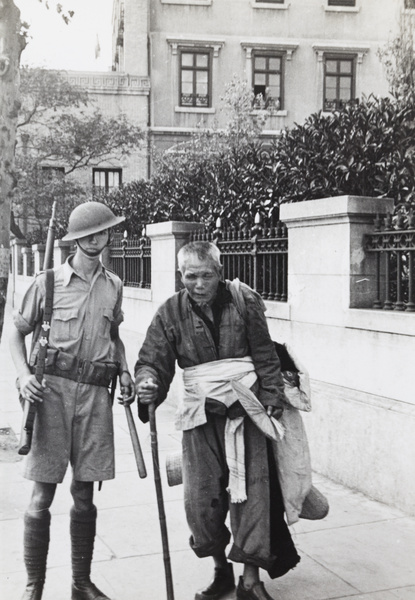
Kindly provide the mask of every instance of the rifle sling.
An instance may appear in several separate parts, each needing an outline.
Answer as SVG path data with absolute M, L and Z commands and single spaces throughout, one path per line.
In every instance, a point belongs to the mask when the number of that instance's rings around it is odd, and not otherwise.
M 43 315 L 43 321 L 38 341 L 39 345 L 39 348 L 36 365 L 35 372 L 36 379 L 41 382 L 43 378 L 45 368 L 48 345 L 53 305 L 54 279 L 54 273 L 53 269 L 46 269 L 46 288 L 45 305 Z

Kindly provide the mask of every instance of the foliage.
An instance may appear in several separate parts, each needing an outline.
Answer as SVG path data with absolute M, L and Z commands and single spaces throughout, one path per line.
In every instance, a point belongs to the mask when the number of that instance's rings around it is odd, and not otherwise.
M 414 97 L 398 100 L 387 98 L 376 98 L 372 96 L 358 105 L 349 106 L 327 117 L 320 114 L 311 115 L 304 123 L 284 132 L 276 143 L 271 164 L 281 202 L 299 201 L 346 194 L 395 198 L 395 204 L 415 201 L 414 131 L 415 127 L 415 106 Z
M 252 111 L 254 96 L 247 83 L 234 78 L 227 87 L 222 102 L 227 118 L 227 128 L 221 131 L 216 127 L 210 130 L 201 128 L 187 141 L 162 154 L 154 153 L 155 173 L 149 182 L 140 181 L 125 185 L 105 198 L 112 208 L 127 215 L 126 229 L 130 232 L 138 232 L 144 223 L 156 222 L 168 220 L 201 221 L 211 224 L 219 217 L 230 222 L 237 216 L 241 223 L 252 224 L 254 215 L 259 210 L 265 213 L 273 201 L 273 191 L 267 166 L 267 148 L 257 139 L 269 113 L 262 109 Z
M 409 93 L 415 93 L 415 61 L 414 44 L 415 16 L 409 11 L 401 13 L 398 35 L 391 40 L 383 47 L 379 49 L 377 54 L 384 66 L 391 93 L 397 97 L 403 97 Z
M 64 110 L 70 107 L 77 107 L 86 106 L 88 102 L 88 93 L 82 89 L 77 87 L 70 83 L 59 71 L 49 70 L 42 68 L 38 68 L 20 67 L 20 84 L 21 104 L 19 112 L 18 128 L 24 127 L 29 124 L 34 122 L 38 123 L 44 123 L 47 118 L 48 111 L 56 113 L 60 110 Z
M 224 132 L 201 132 L 186 144 L 157 158 L 157 170 L 150 181 L 133 182 L 114 192 L 106 199 L 114 210 L 127 215 L 126 229 L 132 233 L 140 231 L 144 223 L 172 220 L 201 221 L 212 226 L 218 216 L 231 225 L 252 226 L 257 211 L 264 217 L 278 217 L 280 203 L 315 199 L 349 194 L 356 195 L 394 198 L 397 208 L 415 204 L 415 99 L 408 94 L 405 98 L 378 98 L 371 96 L 357 105 L 349 106 L 328 116 L 321 113 L 312 115 L 301 125 L 285 130 L 272 146 L 251 136 L 244 139 L 235 136 L 231 144 Z
M 125 116 L 107 117 L 98 109 L 90 106 L 87 93 L 71 84 L 60 72 L 26 68 L 21 70 L 21 92 L 22 98 L 18 131 L 18 144 L 16 150 L 16 189 L 13 206 L 14 214 L 27 234 L 27 240 L 45 241 L 53 200 L 58 198 L 57 221 L 57 234 L 65 230 L 69 213 L 75 205 L 86 199 L 89 190 L 71 175 L 82 168 L 101 165 L 103 161 L 118 161 L 140 144 L 143 136 L 141 130 L 129 122 Z

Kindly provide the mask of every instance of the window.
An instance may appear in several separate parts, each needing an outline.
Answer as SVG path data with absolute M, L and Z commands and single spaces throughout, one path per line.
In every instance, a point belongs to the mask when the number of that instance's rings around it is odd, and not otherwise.
M 106 191 L 108 191 L 116 187 L 120 187 L 122 183 L 122 169 L 106 168 L 93 168 L 93 188 L 100 188 Z
M 42 181 L 45 183 L 59 183 L 63 182 L 65 175 L 65 171 L 64 167 L 42 166 Z
M 405 0 L 405 9 L 415 9 L 415 0 Z
M 253 57 L 253 73 L 252 78 L 254 97 L 254 107 L 259 108 L 264 100 L 265 107 L 271 109 L 279 110 L 283 108 L 283 104 L 282 99 L 283 95 L 282 91 L 283 73 L 283 55 L 254 52 Z
M 355 57 L 342 57 L 326 55 L 324 59 L 324 95 L 323 110 L 330 111 L 340 108 L 352 102 L 357 102 L 354 98 L 355 92 Z
M 202 50 L 186 50 L 180 51 L 180 90 L 179 105 L 182 107 L 196 107 L 207 108 L 211 106 L 211 96 L 210 92 L 211 78 L 211 52 Z
M 356 0 L 328 0 L 328 6 L 343 6 L 352 7 L 356 6 Z

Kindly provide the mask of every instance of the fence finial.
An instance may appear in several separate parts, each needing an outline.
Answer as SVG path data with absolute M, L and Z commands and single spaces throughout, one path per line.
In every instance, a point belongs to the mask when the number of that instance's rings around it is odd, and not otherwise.
M 261 224 L 260 226 L 261 220 L 261 216 L 259 212 L 259 211 L 255 214 L 254 221 L 254 225 L 252 229 L 252 235 L 257 236 L 261 231 Z
M 218 241 L 221 239 L 222 235 L 221 222 L 221 218 L 219 217 L 217 217 L 216 222 L 216 228 L 213 233 L 213 243 L 217 245 Z

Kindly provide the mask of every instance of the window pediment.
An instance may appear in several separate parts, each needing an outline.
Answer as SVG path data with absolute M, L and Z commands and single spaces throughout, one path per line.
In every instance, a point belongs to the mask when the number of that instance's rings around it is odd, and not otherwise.
M 299 44 L 293 44 L 292 42 L 288 42 L 271 40 L 268 41 L 263 38 L 259 40 L 251 39 L 253 40 L 242 40 L 241 43 L 242 48 L 246 51 L 247 58 L 251 58 L 253 50 L 258 51 L 263 51 L 268 52 L 272 51 L 277 52 L 285 52 L 287 60 L 291 60 L 293 53 L 297 49 Z
M 204 37 L 202 38 L 195 37 L 189 38 L 169 38 L 168 36 L 167 41 L 171 48 L 172 54 L 175 55 L 177 54 L 179 48 L 186 48 L 195 49 L 200 48 L 209 49 L 213 49 L 213 56 L 214 58 L 218 57 L 221 48 L 225 45 L 225 41 L 221 39 Z
M 337 43 L 325 43 L 313 44 L 313 49 L 317 54 L 319 62 L 323 61 L 323 56 L 328 53 L 333 54 L 356 54 L 358 63 L 362 62 L 365 55 L 369 50 L 370 48 L 367 44 L 366 46 L 346 43 L 345 44 L 341 44 Z

